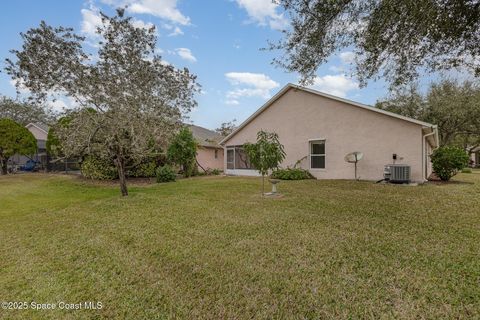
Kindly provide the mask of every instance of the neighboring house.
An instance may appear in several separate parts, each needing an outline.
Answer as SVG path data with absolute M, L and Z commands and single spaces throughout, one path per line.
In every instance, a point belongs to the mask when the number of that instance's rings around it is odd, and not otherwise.
M 223 170 L 224 162 L 224 154 L 223 147 L 219 143 L 222 138 L 222 136 L 216 132 L 205 128 L 194 125 L 188 125 L 194 137 L 198 144 L 197 155 L 197 161 L 199 166 L 199 170 L 204 171 L 210 169 L 216 169 Z
M 383 178 L 384 165 L 395 163 L 411 165 L 411 181 L 425 181 L 432 171 L 429 155 L 438 145 L 438 133 L 437 126 L 334 96 L 294 85 L 288 84 L 220 143 L 225 147 L 225 174 L 240 175 L 258 175 L 257 171 L 252 168 L 242 147 L 245 142 L 256 142 L 257 132 L 261 130 L 277 133 L 286 153 L 286 157 L 281 167 L 293 166 L 297 163 L 299 167 L 309 170 L 314 177 L 321 179 L 354 179 L 354 165 L 343 160 L 346 154 L 360 150 L 365 156 L 358 163 L 358 175 L 361 180 L 379 180 Z
M 27 156 L 15 155 L 9 159 L 9 165 L 15 165 L 24 166 L 28 160 L 33 160 L 39 163 L 45 168 L 47 164 L 47 159 L 46 144 L 49 127 L 39 123 L 30 123 L 25 126 L 33 135 L 37 141 L 37 150 L 35 154 Z
M 474 149 L 470 155 L 470 163 L 472 167 L 479 167 L 480 165 L 480 147 L 478 147 Z

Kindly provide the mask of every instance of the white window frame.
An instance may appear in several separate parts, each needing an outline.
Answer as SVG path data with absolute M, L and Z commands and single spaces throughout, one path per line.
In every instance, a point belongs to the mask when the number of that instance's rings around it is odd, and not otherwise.
M 238 168 L 236 167 L 237 161 L 237 149 L 242 149 L 245 154 L 246 154 L 244 150 L 243 145 L 235 145 L 231 146 L 227 146 L 226 148 L 227 152 L 227 167 L 228 169 L 228 164 L 232 162 L 228 162 L 228 151 L 231 150 L 233 151 L 233 168 L 227 170 L 244 170 L 246 171 L 251 170 L 249 171 L 254 170 L 254 171 L 257 169 L 249 168 Z M 251 164 L 249 160 L 248 163 L 251 167 Z
M 326 139 L 322 138 L 317 138 L 319 139 L 310 139 L 309 142 L 308 147 L 309 145 L 309 166 L 311 170 L 326 170 Z M 324 167 L 322 168 L 316 168 L 312 167 L 312 156 L 323 156 L 324 158 Z M 313 149 L 313 144 L 319 144 L 322 143 L 324 144 L 324 153 L 322 154 L 314 154 L 312 153 Z
M 226 157 L 227 170 L 234 170 L 235 168 L 235 147 L 227 147 L 226 150 L 225 159 Z M 232 151 L 233 153 L 233 163 L 228 161 L 228 151 Z M 228 168 L 229 163 L 231 163 L 233 164 L 233 168 Z

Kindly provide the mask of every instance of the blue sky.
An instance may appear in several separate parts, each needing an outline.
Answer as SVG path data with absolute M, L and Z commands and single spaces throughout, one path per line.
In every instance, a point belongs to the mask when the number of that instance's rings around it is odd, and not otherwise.
M 296 83 L 299 75 L 286 72 L 271 65 L 272 58 L 278 56 L 281 52 L 260 51 L 267 45 L 267 40 L 277 40 L 280 35 L 279 29 L 289 24 L 286 16 L 269 0 L 138 0 L 52 1 L 26 1 L 17 0 L 3 2 L 0 17 L 0 58 L 2 70 L 4 58 L 11 56 L 8 50 L 21 47 L 20 33 L 38 25 L 42 19 L 52 26 L 69 26 L 91 39 L 95 24 L 99 21 L 98 12 L 102 11 L 108 14 L 113 14 L 114 8 L 128 4 L 127 12 L 141 25 L 154 24 L 158 31 L 158 49 L 164 60 L 178 67 L 187 67 L 198 76 L 198 82 L 202 85 L 203 93 L 197 96 L 198 107 L 189 114 L 191 122 L 212 129 L 218 127 L 220 123 L 234 119 L 239 123 L 243 121 L 288 82 Z M 357 81 L 348 76 L 352 55 L 349 50 L 344 50 L 331 57 L 330 61 L 319 69 L 315 89 L 367 104 L 374 104 L 376 100 L 387 95 L 387 85 L 382 81 L 370 82 L 366 88 L 358 88 Z M 8 76 L 3 71 L 0 75 L 0 94 L 15 97 L 15 90 Z M 57 109 L 68 105 L 68 100 L 54 104 Z

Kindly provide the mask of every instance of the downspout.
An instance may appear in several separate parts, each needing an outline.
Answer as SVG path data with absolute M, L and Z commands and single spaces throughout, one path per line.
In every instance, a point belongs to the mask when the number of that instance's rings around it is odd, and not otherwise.
M 422 173 L 424 182 L 425 182 L 429 179 L 428 178 L 426 175 L 426 170 L 428 166 L 426 162 L 426 155 L 427 157 L 425 150 L 426 142 L 426 138 L 435 134 L 436 132 L 436 127 L 431 127 L 432 131 L 433 132 L 423 135 L 422 142 Z M 437 142 L 437 147 L 433 149 L 432 150 L 436 149 L 438 146 L 438 139 Z

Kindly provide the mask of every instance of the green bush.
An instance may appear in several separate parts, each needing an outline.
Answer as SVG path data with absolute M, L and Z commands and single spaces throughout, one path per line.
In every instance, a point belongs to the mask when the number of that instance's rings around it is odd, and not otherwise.
M 467 153 L 463 150 L 457 147 L 449 146 L 441 147 L 435 150 L 431 156 L 433 170 L 438 177 L 443 181 L 447 181 L 461 170 L 467 166 L 469 159 Z
M 88 157 L 87 159 L 82 162 L 81 168 L 81 172 L 83 176 L 90 179 L 101 180 L 113 180 L 118 178 L 118 174 L 117 170 L 113 164 L 105 160 L 92 157 Z
M 168 182 L 175 181 L 176 179 L 176 174 L 172 167 L 168 165 L 165 165 L 156 169 L 156 179 L 157 183 Z
M 150 162 L 142 163 L 140 164 L 135 167 L 129 172 L 129 176 L 134 177 L 145 177 L 147 178 L 156 176 L 156 170 L 157 166 L 155 161 L 148 161 Z
M 173 139 L 167 150 L 167 157 L 170 162 L 177 165 L 181 166 L 184 177 L 188 177 L 196 175 L 198 173 L 198 169 L 196 163 L 196 159 L 197 143 L 192 133 L 188 127 L 186 127 L 181 129 L 177 135 Z
M 212 169 L 211 172 L 212 175 L 220 175 L 221 172 L 222 171 L 216 168 L 214 169 Z
M 271 178 L 285 180 L 298 180 L 311 179 L 312 177 L 310 173 L 306 170 L 298 168 L 289 168 L 285 169 L 279 169 L 272 172 L 271 177 Z

